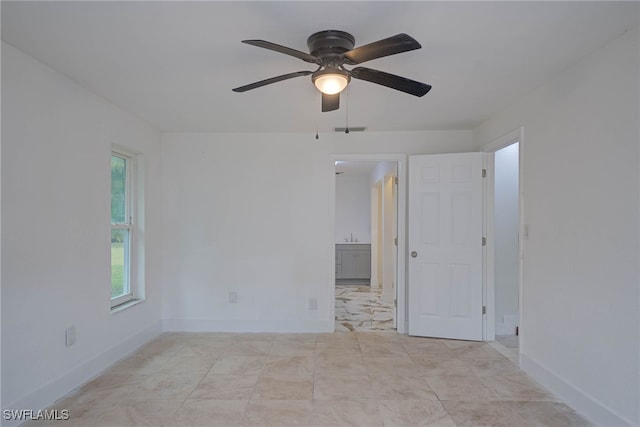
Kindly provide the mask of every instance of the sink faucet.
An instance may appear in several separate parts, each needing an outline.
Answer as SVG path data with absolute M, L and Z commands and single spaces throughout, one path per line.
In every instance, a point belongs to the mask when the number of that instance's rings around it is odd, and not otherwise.
M 353 242 L 353 233 L 350 233 L 350 242 Z

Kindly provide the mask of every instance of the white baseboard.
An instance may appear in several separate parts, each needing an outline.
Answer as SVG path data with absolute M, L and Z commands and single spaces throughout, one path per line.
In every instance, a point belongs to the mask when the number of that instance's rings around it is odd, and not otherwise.
M 572 384 L 541 364 L 537 362 L 525 354 L 520 353 L 520 368 L 530 375 L 534 379 L 558 397 L 577 412 L 589 420 L 595 425 L 605 427 L 631 426 L 635 424 L 624 417 L 617 414 L 604 404 L 600 402 L 592 396 Z
M 89 381 L 115 363 L 162 333 L 160 321 L 150 327 L 112 347 L 103 353 L 75 368 L 37 390 L 6 406 L 3 410 L 32 409 L 36 412 L 51 406 L 55 402 Z M 26 420 L 2 420 L 2 427 L 15 427 Z
M 510 349 L 506 347 L 497 341 L 493 341 L 488 343 L 492 347 L 501 354 L 510 360 L 514 365 L 519 366 L 519 362 L 518 351 L 515 349 Z
M 334 332 L 335 326 L 335 322 L 328 322 L 324 320 L 308 320 L 304 321 L 286 320 L 273 320 L 269 321 L 249 320 L 206 320 L 184 319 L 163 319 L 163 332 L 225 332 L 248 333 L 268 332 L 281 333 L 321 333 Z

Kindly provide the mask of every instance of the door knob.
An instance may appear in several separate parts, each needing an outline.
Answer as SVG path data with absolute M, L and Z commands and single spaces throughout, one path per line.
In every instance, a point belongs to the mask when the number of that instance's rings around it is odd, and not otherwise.
M 417 257 L 417 253 L 416 251 L 412 251 L 410 255 L 411 255 L 411 257 L 415 258 Z

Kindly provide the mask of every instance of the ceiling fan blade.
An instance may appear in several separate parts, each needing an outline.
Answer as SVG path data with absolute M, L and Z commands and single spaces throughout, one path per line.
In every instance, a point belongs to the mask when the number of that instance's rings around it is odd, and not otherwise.
M 391 37 L 356 48 L 346 52 L 343 55 L 350 64 L 359 64 L 371 60 L 383 57 L 421 48 L 421 44 L 407 34 L 402 33 Z
M 338 93 L 333 95 L 329 95 L 322 93 L 322 112 L 327 112 L 339 109 L 340 99 L 340 93 Z
M 301 71 L 278 76 L 256 82 L 246 85 L 232 89 L 232 91 L 237 92 L 243 92 L 274 83 L 293 78 L 313 74 L 313 71 Z
M 430 91 L 431 87 L 430 85 L 416 81 L 403 77 L 372 69 L 363 67 L 355 67 L 351 72 L 351 77 L 358 79 L 367 81 L 381 85 L 419 97 L 423 96 Z
M 301 51 L 290 48 L 266 41 L 262 40 L 243 40 L 242 43 L 243 43 L 263 48 L 271 50 L 298 58 L 304 61 L 317 64 L 321 64 L 322 60 L 317 57 Z

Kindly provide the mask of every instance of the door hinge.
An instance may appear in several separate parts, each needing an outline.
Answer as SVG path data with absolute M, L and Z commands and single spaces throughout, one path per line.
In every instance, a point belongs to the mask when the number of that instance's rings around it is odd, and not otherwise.
M 482 246 L 486 246 L 487 242 L 487 241 L 486 237 L 482 237 Z
M 394 307 L 398 308 L 397 307 L 397 299 L 394 299 Z
M 486 169 L 482 169 L 482 177 L 485 178 L 486 178 L 487 172 L 487 170 Z
M 482 309 L 482 313 L 483 315 L 486 314 L 486 306 L 483 306 Z
M 398 182 L 398 177 L 396 176 L 394 176 L 394 182 L 393 180 L 394 184 L 396 184 L 397 186 Z
M 396 236 L 394 239 L 394 245 L 397 246 L 398 246 L 398 239 Z

